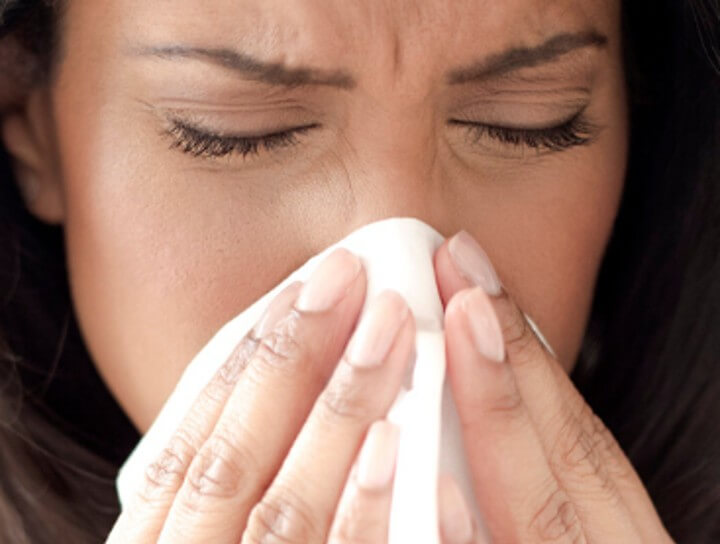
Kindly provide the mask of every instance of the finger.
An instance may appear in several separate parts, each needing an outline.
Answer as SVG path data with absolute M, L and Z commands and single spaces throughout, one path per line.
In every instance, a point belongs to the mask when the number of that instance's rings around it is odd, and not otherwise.
M 555 357 L 546 349 L 515 302 L 506 292 L 502 292 L 491 300 L 500 321 L 508 354 L 508 362 L 513 370 L 519 389 L 536 427 L 552 467 L 563 485 L 575 502 L 581 519 L 586 520 L 585 527 L 591 538 L 607 537 L 606 525 L 612 518 L 614 526 L 630 531 L 635 528 L 652 541 L 663 542 L 667 536 L 643 484 L 626 456 L 609 430 L 586 402 Z M 590 523 L 594 519 L 603 519 L 604 524 Z
M 458 292 L 450 301 L 445 316 L 448 362 L 448 376 L 457 405 L 477 499 L 494 541 L 503 542 L 542 542 L 553 539 L 560 541 L 583 541 L 583 529 L 572 501 L 555 477 L 548 463 L 541 443 L 518 390 L 511 369 L 505 362 L 505 353 L 499 324 L 487 296 L 481 288 Z
M 467 503 L 457 482 L 449 474 L 442 474 L 439 479 L 438 486 L 438 497 L 440 532 L 442 544 L 486 544 L 486 539 L 479 532 L 477 527 L 473 520 Z
M 342 496 L 329 535 L 328 544 L 355 544 L 362 543 L 383 544 L 387 542 L 392 494 L 392 484 L 398 444 L 399 430 L 396 426 L 386 421 L 377 421 L 370 427 L 356 463 L 353 468 Z
M 211 432 L 229 396 L 239 377 L 258 345 L 259 339 L 290 311 L 301 287 L 300 282 L 294 282 L 283 289 L 273 300 L 257 324 L 239 343 L 228 358 L 194 402 L 166 447 L 146 471 L 143 483 L 121 513 L 109 537 L 109 544 L 141 541 L 156 541 L 174 498 L 182 483 L 191 461 Z
M 359 258 L 340 248 L 324 260 L 303 286 L 293 309 L 263 338 L 231 394 L 213 431 L 194 458 L 169 513 L 159 541 L 176 543 L 191 542 L 237 543 L 240 539 L 250 511 L 274 477 L 313 404 L 339 359 L 357 319 L 365 294 L 365 278 Z M 297 518 L 283 518 L 283 512 L 277 512 L 277 516 L 266 523 L 292 527 L 303 522 Z
M 371 301 L 337 368 L 316 403 L 271 486 L 251 514 L 243 542 L 263 542 L 273 540 L 285 542 L 324 542 L 351 466 L 370 423 L 384 417 L 398 394 L 405 372 L 414 353 L 415 327 L 411 312 L 402 297 L 394 291 L 385 291 Z M 291 513 L 303 522 L 293 527 L 267 522 L 277 512 Z
M 610 432 L 590 408 L 572 383 L 568 375 L 527 320 L 524 314 L 500 283 L 486 254 L 467 233 L 461 232 L 446 243 L 436 256 L 438 267 L 438 282 L 446 296 L 451 297 L 458 286 L 465 284 L 479 285 L 492 294 L 491 301 L 503 333 L 508 361 L 514 373 L 518 388 L 538 431 L 552 468 L 570 495 L 576 498 L 580 516 L 584 519 L 598 516 L 599 511 L 610 508 L 614 510 L 613 516 L 626 518 L 624 523 L 637 525 L 645 536 L 661 543 L 668 536 L 660 523 L 655 509 L 638 475 Z M 614 508 L 621 503 L 624 507 Z
M 434 255 L 434 261 L 437 283 L 443 304 L 446 308 L 448 303 L 457 292 L 475 286 L 480 286 L 490 295 L 494 296 L 500 293 L 502 285 L 487 255 L 477 242 L 466 231 L 460 231 L 459 233 L 443 242 Z

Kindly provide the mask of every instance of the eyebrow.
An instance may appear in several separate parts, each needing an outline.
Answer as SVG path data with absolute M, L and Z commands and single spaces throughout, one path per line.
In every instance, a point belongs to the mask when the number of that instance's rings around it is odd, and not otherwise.
M 157 46 L 142 46 L 129 49 L 132 55 L 147 56 L 171 60 L 197 59 L 207 61 L 238 73 L 248 79 L 278 86 L 293 87 L 312 85 L 351 89 L 358 85 L 352 75 L 343 70 L 330 71 L 307 67 L 290 68 L 280 62 L 266 62 L 241 52 L 225 48 L 210 48 L 179 45 L 161 45 Z M 556 35 L 537 46 L 514 48 L 492 55 L 467 67 L 454 70 L 447 74 L 448 84 L 460 84 L 479 81 L 500 76 L 519 69 L 549 63 L 561 56 L 575 50 L 591 46 L 602 48 L 607 44 L 607 37 L 595 31 L 573 33 L 565 33 Z
M 487 58 L 463 68 L 451 71 L 447 76 L 448 84 L 461 84 L 480 81 L 498 77 L 519 69 L 547 64 L 567 53 L 587 47 L 604 48 L 608 41 L 607 37 L 593 30 L 575 33 L 564 33 L 556 35 L 536 46 L 511 48 L 503 52 L 491 55 Z
M 273 85 L 291 87 L 311 85 L 335 87 L 345 89 L 350 89 L 356 86 L 356 82 L 349 73 L 341 70 L 329 71 L 306 67 L 290 68 L 279 62 L 265 62 L 244 53 L 224 48 L 212 48 L 194 47 L 178 45 L 168 46 L 148 46 L 131 49 L 132 53 L 141 56 L 152 56 L 170 60 L 183 59 L 197 59 L 204 60 L 239 73 L 245 78 Z

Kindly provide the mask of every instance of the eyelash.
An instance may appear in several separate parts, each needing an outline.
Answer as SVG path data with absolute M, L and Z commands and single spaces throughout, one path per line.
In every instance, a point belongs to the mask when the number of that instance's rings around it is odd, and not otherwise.
M 250 155 L 258 155 L 262 149 L 269 152 L 297 144 L 299 136 L 319 126 L 317 123 L 263 135 L 243 137 L 239 136 L 228 136 L 211 133 L 193 126 L 183 121 L 175 119 L 171 121 L 171 127 L 165 132 L 173 138 L 171 147 L 196 157 L 222 157 L 235 152 L 244 158 Z
M 564 150 L 572 147 L 586 145 L 593 140 L 597 127 L 583 116 L 582 111 L 558 126 L 535 129 L 527 129 L 503 127 L 479 124 L 467 121 L 457 120 L 450 121 L 454 125 L 466 128 L 474 144 L 478 144 L 482 137 L 486 136 L 506 144 L 526 147 L 539 150 L 543 149 L 556 152 Z
M 269 134 L 248 137 L 228 136 L 207 132 L 175 118 L 166 132 L 173 138 L 171 147 L 196 157 L 222 157 L 235 152 L 245 158 L 251 155 L 258 155 L 262 149 L 269 152 L 295 145 L 299 142 L 298 137 L 319 126 L 318 124 L 311 124 Z M 505 144 L 558 152 L 576 146 L 586 145 L 592 141 L 595 130 L 595 126 L 584 118 L 581 111 L 570 119 L 557 126 L 537 129 L 520 129 L 487 125 L 460 120 L 450 120 L 451 124 L 465 128 L 475 145 L 485 136 Z

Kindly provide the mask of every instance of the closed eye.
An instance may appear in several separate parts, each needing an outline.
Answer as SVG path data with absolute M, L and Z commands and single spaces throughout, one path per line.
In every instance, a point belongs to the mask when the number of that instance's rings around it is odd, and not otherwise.
M 257 155 L 262 151 L 270 152 L 296 145 L 299 141 L 299 136 L 303 135 L 311 130 L 319 127 L 319 123 L 314 123 L 264 134 L 244 136 L 228 134 L 218 134 L 196 126 L 179 119 L 170 119 L 170 125 L 164 132 L 171 137 L 171 147 L 196 157 L 223 157 L 233 154 L 237 154 L 245 158 L 251 155 Z
M 237 154 L 245 158 L 252 155 L 259 155 L 261 151 L 272 152 L 299 144 L 299 137 L 320 126 L 318 122 L 269 133 L 245 136 L 215 133 L 174 117 L 165 132 L 171 139 L 171 147 L 193 156 L 213 158 Z M 587 145 L 593 141 L 598 129 L 594 124 L 585 119 L 581 111 L 568 120 L 555 126 L 530 129 L 498 126 L 456 119 L 449 120 L 450 125 L 466 129 L 472 144 L 481 145 L 486 138 L 515 147 L 525 147 L 538 150 L 560 151 L 577 146 Z
M 582 110 L 566 121 L 555 126 L 529 129 L 497 126 L 456 119 L 450 120 L 450 124 L 467 130 L 472 144 L 480 145 L 483 139 L 488 138 L 509 145 L 517 147 L 526 147 L 539 150 L 560 151 L 577 146 L 586 145 L 593 141 L 599 129 L 596 125 L 585 119 Z

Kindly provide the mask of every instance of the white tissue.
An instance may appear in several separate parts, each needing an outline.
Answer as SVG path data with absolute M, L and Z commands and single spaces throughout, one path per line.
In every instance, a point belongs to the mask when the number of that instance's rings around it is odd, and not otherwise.
M 387 418 L 401 427 L 392 501 L 389 544 L 421 543 L 436 544 L 440 542 L 437 511 L 437 482 L 440 471 L 452 474 L 460 486 L 480 529 L 484 528 L 472 489 L 472 481 L 464 453 L 459 422 L 449 385 L 445 381 L 445 349 L 442 329 L 443 310 L 435 278 L 432 255 L 445 239 L 434 228 L 414 218 L 392 218 L 365 225 L 310 259 L 273 289 L 223 327 L 193 359 L 155 421 L 120 470 L 117 485 L 121 504 L 126 502 L 142 482 L 146 467 L 157 458 L 199 393 L 230 354 L 237 343 L 254 325 L 276 293 L 290 282 L 307 279 L 322 258 L 336 247 L 345 247 L 362 259 L 368 278 L 366 303 L 386 288 L 395 290 L 404 297 L 415 317 L 417 328 L 416 348 L 417 358 Z M 530 324 L 544 342 L 533 322 L 528 318 Z

